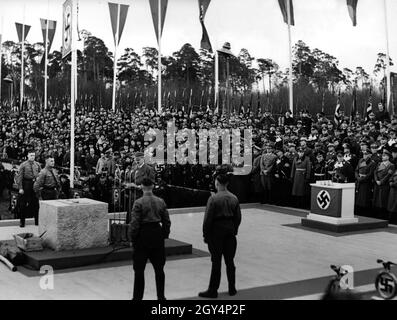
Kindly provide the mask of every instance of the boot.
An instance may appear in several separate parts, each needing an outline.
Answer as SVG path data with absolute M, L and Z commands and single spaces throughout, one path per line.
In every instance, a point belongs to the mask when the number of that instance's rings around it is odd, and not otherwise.
M 201 292 L 197 295 L 200 297 L 205 298 L 216 298 L 218 297 L 218 293 L 216 291 L 212 291 L 208 290 L 207 291 Z

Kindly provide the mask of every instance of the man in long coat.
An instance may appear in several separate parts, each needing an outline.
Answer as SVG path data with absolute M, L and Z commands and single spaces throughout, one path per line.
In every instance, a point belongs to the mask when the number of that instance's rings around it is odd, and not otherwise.
M 371 155 L 371 151 L 367 145 L 362 145 L 361 148 L 363 156 L 359 161 L 357 167 L 355 171 L 356 183 L 356 191 L 355 204 L 358 214 L 368 216 L 371 212 L 371 204 L 373 184 L 374 171 L 376 167 L 376 163 L 372 160 Z
M 375 183 L 374 191 L 373 206 L 378 217 L 382 218 L 386 218 L 386 214 L 387 206 L 389 198 L 390 187 L 390 183 L 389 181 L 395 170 L 394 164 L 390 161 L 391 153 L 385 149 L 382 155 L 382 162 L 379 163 L 374 173 L 374 177 Z

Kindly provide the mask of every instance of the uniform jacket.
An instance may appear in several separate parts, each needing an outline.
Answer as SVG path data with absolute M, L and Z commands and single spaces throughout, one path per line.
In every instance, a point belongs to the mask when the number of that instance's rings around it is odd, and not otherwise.
M 33 188 L 36 194 L 40 197 L 41 193 L 42 190 L 46 188 L 54 188 L 58 190 L 59 192 L 60 187 L 60 183 L 59 178 L 57 174 L 53 169 L 46 168 L 42 169 L 36 180 L 34 184 Z
M 208 200 L 205 213 L 203 225 L 203 233 L 204 239 L 208 239 L 212 233 L 217 233 L 217 228 L 221 227 L 229 229 L 234 235 L 238 235 L 238 229 L 240 225 L 241 221 L 241 211 L 239 202 L 236 196 L 228 191 L 222 191 L 211 196 Z
M 308 194 L 309 190 L 309 183 L 311 175 L 311 163 L 308 157 L 304 157 L 300 160 L 298 157 L 294 159 L 291 172 L 291 177 L 293 180 L 292 196 L 304 196 Z
M 389 212 L 393 214 L 397 214 L 397 171 L 396 169 L 394 173 L 391 177 L 389 182 L 390 186 L 390 190 L 389 195 L 388 204 L 387 208 Z
M 150 223 L 161 223 L 163 231 L 164 238 L 168 238 L 170 231 L 171 223 L 168 212 L 167 207 L 164 200 L 152 194 L 144 194 L 141 198 L 137 199 L 134 204 L 131 215 L 131 219 L 129 231 L 130 233 L 131 239 L 136 240 L 139 236 L 139 232 L 142 226 L 142 225 Z
M 41 166 L 38 162 L 34 161 L 33 162 L 27 161 L 26 161 L 21 164 L 19 168 L 19 172 L 16 180 L 18 185 L 18 188 L 21 189 L 23 188 L 23 181 L 24 179 L 35 180 L 38 176 L 41 170 Z

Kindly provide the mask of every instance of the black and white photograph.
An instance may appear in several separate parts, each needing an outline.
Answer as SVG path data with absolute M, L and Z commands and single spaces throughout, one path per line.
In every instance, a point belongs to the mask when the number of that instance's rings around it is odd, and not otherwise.
M 306 300 L 397 300 L 397 18 L 397 0 L 0 0 L 0 300 L 126 300 L 134 307 L 141 300 L 151 303 L 145 314 L 156 317 L 242 317 L 250 314 L 250 301 Z

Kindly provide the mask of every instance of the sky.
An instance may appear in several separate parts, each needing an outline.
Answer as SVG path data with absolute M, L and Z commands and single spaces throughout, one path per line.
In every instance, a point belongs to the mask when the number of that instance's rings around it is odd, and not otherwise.
M 312 48 L 318 48 L 338 58 L 340 68 L 349 68 L 354 70 L 357 66 L 362 66 L 368 73 L 372 73 L 378 52 L 386 52 L 384 0 L 359 0 L 357 14 L 358 26 L 353 28 L 348 12 L 345 0 L 294 0 L 295 25 L 292 29 L 292 43 L 302 40 Z M 287 26 L 283 21 L 277 0 L 212 0 L 205 21 L 213 47 L 220 48 L 226 40 L 231 43 L 233 53 L 238 54 L 241 48 L 246 48 L 254 58 L 271 58 L 283 68 L 288 67 L 288 35 Z M 25 10 L 26 24 L 33 26 L 26 40 L 32 43 L 43 42 L 39 18 L 47 18 L 59 21 L 53 47 L 58 50 L 62 44 L 62 5 L 65 0 L 0 0 L 0 34 L 1 32 L 1 17 L 3 17 L 3 40 L 17 41 L 15 22 L 22 22 Z M 198 0 L 169 0 L 162 41 L 162 54 L 170 55 L 181 48 L 183 44 L 188 43 L 199 49 L 202 32 L 199 17 Z M 121 50 L 130 47 L 141 53 L 144 46 L 157 46 L 155 34 L 148 0 L 124 0 L 118 2 L 130 5 L 126 24 L 120 44 Z M 114 45 L 107 0 L 80 0 L 79 29 L 86 29 L 96 36 L 104 40 L 110 51 L 114 51 Z M 397 12 L 397 0 L 387 0 L 390 55 L 397 64 L 397 19 L 393 19 Z M 397 66 L 392 66 L 392 71 L 397 72 Z

